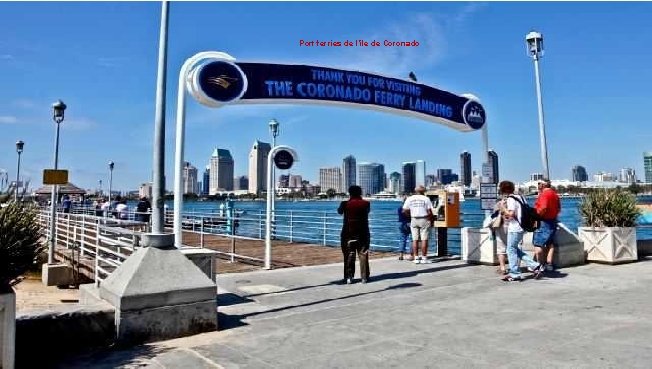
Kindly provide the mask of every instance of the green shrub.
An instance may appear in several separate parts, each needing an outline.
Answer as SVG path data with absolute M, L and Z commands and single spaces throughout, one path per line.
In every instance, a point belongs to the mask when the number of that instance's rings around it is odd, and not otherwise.
M 40 242 L 41 234 L 40 228 L 37 222 L 35 209 L 31 207 L 12 202 L 8 206 L 0 208 L 0 289 L 5 289 L 12 284 L 12 281 L 23 274 L 34 265 L 39 254 L 43 251 L 44 247 Z
M 640 214 L 640 210 L 636 207 L 636 200 L 635 196 L 620 189 L 612 189 L 595 191 L 588 194 L 579 205 L 580 212 L 584 226 L 593 227 L 635 227 L 637 219 Z

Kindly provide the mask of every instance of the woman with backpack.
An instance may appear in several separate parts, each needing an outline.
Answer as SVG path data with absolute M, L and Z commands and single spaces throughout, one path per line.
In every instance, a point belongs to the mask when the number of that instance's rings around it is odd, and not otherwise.
M 508 181 L 503 181 L 499 183 L 499 193 L 506 197 L 505 205 L 500 210 L 504 220 L 507 225 L 507 251 L 509 266 L 509 274 L 505 275 L 502 280 L 507 282 L 516 281 L 521 281 L 523 278 L 520 271 L 520 260 L 522 260 L 533 273 L 535 279 L 540 278 L 542 271 L 542 265 L 535 261 L 518 246 L 522 243 L 524 232 L 521 222 L 524 213 L 522 204 L 526 203 L 525 198 L 521 195 L 514 195 L 515 187 L 514 182 Z

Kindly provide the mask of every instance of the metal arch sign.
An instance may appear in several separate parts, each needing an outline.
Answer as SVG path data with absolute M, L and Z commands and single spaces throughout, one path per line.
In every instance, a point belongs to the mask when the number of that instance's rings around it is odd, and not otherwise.
M 410 81 L 363 72 L 308 65 L 237 62 L 231 59 L 211 58 L 195 66 L 188 75 L 186 86 L 190 93 L 201 103 L 208 106 L 217 107 L 227 104 L 281 103 L 337 105 L 377 110 L 416 118 L 445 125 L 460 131 L 472 131 L 482 128 L 486 121 L 486 113 L 484 108 L 477 100 Z

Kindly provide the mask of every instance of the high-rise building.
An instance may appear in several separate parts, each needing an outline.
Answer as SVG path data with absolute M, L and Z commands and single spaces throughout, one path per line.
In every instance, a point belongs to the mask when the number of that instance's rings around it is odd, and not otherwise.
M 331 168 L 320 168 L 319 173 L 319 184 L 323 192 L 329 191 L 327 190 L 332 189 L 339 193 L 345 192 L 341 189 L 342 183 L 342 178 L 341 169 L 337 167 Z
M 139 190 L 139 197 L 146 197 L 151 200 L 152 196 L 152 190 L 153 184 L 154 183 L 150 182 L 148 183 L 144 183 L 140 185 Z
M 588 175 L 585 168 L 583 166 L 577 165 L 573 167 L 572 168 L 572 181 L 577 182 L 584 182 L 588 181 Z
M 645 182 L 649 184 L 650 183 L 652 183 L 652 152 L 644 152 L 643 155 L 644 162 Z
M 612 173 L 604 172 L 600 171 L 593 176 L 595 182 L 613 182 L 615 181 L 615 177 Z
M 277 185 L 277 188 L 289 188 L 289 175 L 281 174 L 279 177 Z
M 493 180 L 492 183 L 499 183 L 499 168 L 498 155 L 494 150 L 490 150 L 488 151 L 489 159 L 489 164 L 491 168 L 493 176 Z
M 289 187 L 295 189 L 301 189 L 302 187 L 302 179 L 301 175 L 290 175 L 289 182 Z
M 229 150 L 215 148 L 210 160 L 210 168 L 209 195 L 213 195 L 221 191 L 233 191 L 234 167 L 234 162 Z
M 471 186 L 472 177 L 471 158 L 471 154 L 467 151 L 465 151 L 460 154 L 460 176 L 461 176 L 460 180 L 463 186 Z
M 202 180 L 202 195 L 205 196 L 209 195 L 210 191 L 210 165 L 207 165 L 205 169 Z
M 542 173 L 532 173 L 530 176 L 530 181 L 539 181 L 544 179 L 545 177 L 546 176 Z
M 636 182 L 636 177 L 635 170 L 631 168 L 623 168 L 621 169 L 620 178 L 620 182 L 631 184 Z
M 398 194 L 402 193 L 400 183 L 401 185 L 401 174 L 397 172 L 392 172 L 389 176 L 389 190 L 387 190 L 391 193 Z
M 426 173 L 426 165 L 425 161 L 421 160 L 417 160 L 415 163 L 415 187 L 418 186 L 425 186 L 426 184 L 426 179 L 425 181 Z
M 249 182 L 247 176 L 239 176 L 234 178 L 234 190 L 248 190 L 249 186 L 248 187 Z
M 362 189 L 363 195 L 373 195 L 383 191 L 385 176 L 384 165 L 377 163 L 360 163 L 358 166 L 358 183 Z
M 267 162 L 269 153 L 271 150 L 270 144 L 256 140 L 253 145 L 249 155 L 249 193 L 260 194 L 260 192 L 266 191 L 267 175 Z
M 183 175 L 183 194 L 196 194 L 198 191 L 198 187 L 197 168 L 193 166 L 188 162 L 184 162 Z
M 356 172 L 357 166 L 355 156 L 349 155 L 343 159 L 342 170 L 342 179 L 343 181 L 342 186 L 343 192 L 346 192 L 350 186 L 356 184 Z
M 402 192 L 407 194 L 414 193 L 416 186 L 416 162 L 403 162 L 402 165 Z

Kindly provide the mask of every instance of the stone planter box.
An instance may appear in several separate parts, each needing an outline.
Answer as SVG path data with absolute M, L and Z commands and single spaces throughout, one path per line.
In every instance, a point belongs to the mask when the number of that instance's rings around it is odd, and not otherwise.
M 592 261 L 613 264 L 635 261 L 638 259 L 637 250 L 636 227 L 578 227 L 579 238 L 584 242 L 584 247 L 587 261 Z
M 15 311 L 16 301 L 14 292 L 0 294 L 0 368 L 5 369 L 14 369 L 15 342 L 15 325 L 16 327 Z
M 472 228 L 464 227 L 461 232 L 462 238 L 462 259 L 468 263 L 491 265 L 497 265 L 498 263 L 496 252 L 498 244 L 506 242 L 506 236 L 497 231 L 497 237 L 491 237 L 491 231 L 487 228 Z M 577 235 L 571 231 L 564 225 L 560 223 L 559 228 L 555 236 L 555 243 L 557 247 L 554 257 L 553 263 L 559 268 L 577 265 L 581 265 L 585 263 L 585 255 L 583 243 Z M 533 254 L 534 248 L 532 242 L 533 233 L 528 232 L 524 234 L 522 249 L 528 253 Z
M 461 255 L 463 260 L 471 264 L 498 265 L 498 259 L 496 253 L 498 242 L 502 243 L 506 242 L 506 236 L 500 232 L 496 232 L 496 237 L 494 237 L 488 228 L 479 228 L 463 227 L 461 231 Z

